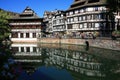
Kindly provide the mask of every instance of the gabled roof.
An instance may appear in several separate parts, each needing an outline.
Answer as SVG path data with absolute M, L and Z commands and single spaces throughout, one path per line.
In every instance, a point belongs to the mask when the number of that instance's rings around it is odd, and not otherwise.
M 27 6 L 25 10 L 23 11 L 21 15 L 31 15 L 35 14 L 33 10 L 29 7 Z
M 27 6 L 23 12 L 17 16 L 16 16 L 10 19 L 40 19 L 40 17 L 38 17 L 36 13 L 29 7 Z
M 107 5 L 106 0 L 74 0 L 74 2 L 73 3 L 67 11 L 68 11 L 81 8 L 89 6 L 94 6 Z

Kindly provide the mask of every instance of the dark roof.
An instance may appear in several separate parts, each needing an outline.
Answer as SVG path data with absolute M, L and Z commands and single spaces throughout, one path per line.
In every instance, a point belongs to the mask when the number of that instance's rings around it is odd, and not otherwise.
M 73 3 L 67 11 L 71 11 L 72 10 L 81 8 L 85 7 L 96 6 L 107 5 L 107 4 L 106 0 L 74 0 L 74 2 Z
M 55 16 L 53 15 L 58 15 L 65 14 L 65 11 L 61 10 L 57 10 L 53 11 L 46 11 L 45 10 L 44 15 L 50 16 L 49 15 Z
M 12 18 L 10 19 L 41 19 L 41 18 L 37 16 L 37 15 L 30 7 L 26 7 L 24 11 L 20 14 L 19 15 Z

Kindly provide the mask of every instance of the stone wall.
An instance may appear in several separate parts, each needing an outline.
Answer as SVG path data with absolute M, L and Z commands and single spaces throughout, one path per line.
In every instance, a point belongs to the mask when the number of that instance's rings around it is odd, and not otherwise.
M 118 40 L 113 40 L 99 39 L 93 39 L 95 40 L 91 39 L 63 39 L 49 38 L 42 38 L 38 40 L 40 43 L 51 43 L 64 44 L 69 44 L 82 45 L 86 45 L 86 43 L 84 42 L 88 41 L 89 42 L 89 46 L 98 47 L 107 49 L 120 50 L 120 40 L 116 41 Z

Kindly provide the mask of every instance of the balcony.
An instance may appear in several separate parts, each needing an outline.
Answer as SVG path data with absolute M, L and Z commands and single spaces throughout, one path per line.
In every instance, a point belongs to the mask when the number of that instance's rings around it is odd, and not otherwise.
M 22 23 L 11 23 L 8 25 L 41 25 L 41 22 L 34 22 L 24 23 L 20 22 Z
M 53 29 L 53 31 L 65 31 L 67 29 Z
M 103 11 L 87 11 L 74 14 L 70 15 L 67 15 L 67 17 L 72 17 L 84 15 L 93 14 L 106 13 L 108 11 L 105 10 Z

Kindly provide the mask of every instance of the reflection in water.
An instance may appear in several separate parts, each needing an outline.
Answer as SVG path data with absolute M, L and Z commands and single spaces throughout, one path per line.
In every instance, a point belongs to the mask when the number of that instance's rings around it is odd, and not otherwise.
M 8 48 L 10 48 L 10 44 L 4 43 L 5 44 L 1 43 L 0 44 L 0 80 L 16 80 L 19 75 L 21 71 L 21 66 L 17 63 L 15 62 L 11 54 L 12 54 L 11 50 Z
M 105 50 L 101 49 L 93 48 L 88 49 L 82 46 L 66 45 L 60 45 L 38 44 L 12 44 L 12 47 L 11 47 L 14 52 L 14 54 L 13 54 L 16 61 L 21 62 L 23 69 L 28 73 L 23 73 L 25 76 L 25 74 L 31 78 L 35 80 L 115 80 L 119 79 L 119 69 L 120 65 L 119 61 L 120 61 L 118 57 L 120 56 L 119 51 L 115 51 Z M 19 79 L 19 80 L 23 80 L 20 78 L 27 78 L 21 75 Z M 105 55 L 106 54 L 110 57 L 106 57 Z M 96 53 L 97 51 L 98 55 Z M 110 53 L 111 52 L 113 53 Z M 117 53 L 119 54 L 116 54 Z

